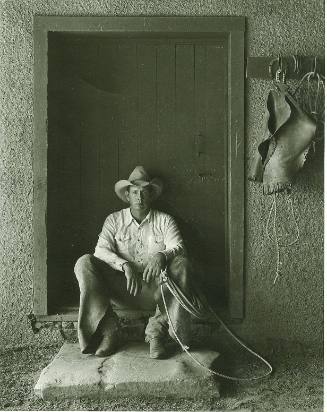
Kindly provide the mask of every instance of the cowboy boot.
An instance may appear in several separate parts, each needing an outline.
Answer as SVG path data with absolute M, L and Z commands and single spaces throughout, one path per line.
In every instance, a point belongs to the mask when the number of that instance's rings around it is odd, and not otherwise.
M 103 337 L 95 353 L 96 356 L 101 357 L 105 357 L 110 355 L 114 353 L 117 348 L 119 343 L 118 330 L 118 323 L 117 316 L 112 312 L 107 312 L 102 319 L 99 324 L 98 328 L 99 332 Z
M 113 334 L 108 334 L 104 335 L 102 340 L 98 348 L 95 353 L 96 356 L 101 357 L 105 357 L 109 356 L 114 353 L 117 349 L 118 345 L 118 340 L 117 333 L 111 333 Z
M 155 337 L 150 340 L 150 353 L 149 355 L 151 359 L 162 359 L 164 358 L 166 354 L 166 350 L 164 345 L 162 341 L 162 339 Z

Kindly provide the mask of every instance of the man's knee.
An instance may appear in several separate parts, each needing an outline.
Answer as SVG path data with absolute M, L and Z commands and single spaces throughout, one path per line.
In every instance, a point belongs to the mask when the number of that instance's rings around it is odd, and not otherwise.
M 177 279 L 181 282 L 186 282 L 190 275 L 191 267 L 191 265 L 188 258 L 184 256 L 177 256 L 175 257 L 174 257 L 169 266 L 169 272 L 172 277 Z
M 84 254 L 86 255 L 82 255 L 76 262 L 74 268 L 74 272 L 77 278 L 79 279 L 83 274 L 91 269 L 93 265 L 92 258 L 93 260 L 93 255 L 89 254 Z
M 175 273 L 179 272 L 187 270 L 186 271 L 190 269 L 190 263 L 188 258 L 184 256 L 175 256 L 172 260 L 169 265 L 169 270 L 174 273 Z

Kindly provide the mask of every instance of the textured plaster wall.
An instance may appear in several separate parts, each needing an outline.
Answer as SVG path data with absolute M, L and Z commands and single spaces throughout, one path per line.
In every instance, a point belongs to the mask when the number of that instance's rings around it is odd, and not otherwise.
M 29 0 L 2 0 L 0 4 L 0 88 L 1 92 L 0 123 L 0 208 L 1 212 L 0 233 L 0 330 L 0 346 L 48 342 L 61 337 L 58 332 L 43 331 L 34 337 L 26 315 L 32 310 L 33 238 L 32 224 L 33 192 L 32 180 L 33 132 L 33 48 L 32 23 L 34 15 L 176 15 L 242 15 L 247 17 L 246 50 L 248 56 L 291 54 L 324 55 L 324 6 L 322 0 L 220 0 L 161 1 L 105 0 Z M 262 197 L 260 188 L 246 182 L 246 251 L 245 255 L 246 293 L 246 319 L 238 328 L 240 333 L 253 343 L 266 339 L 281 339 L 287 341 L 299 341 L 320 346 L 322 339 L 323 317 L 323 150 L 321 144 L 314 158 L 309 160 L 297 180 L 292 196 L 301 235 L 300 241 L 296 245 L 282 250 L 283 278 L 273 287 L 274 268 L 276 261 L 275 245 L 266 238 L 264 229 L 272 199 Z M 265 98 L 271 82 L 251 79 L 246 81 L 246 172 L 249 168 L 249 161 L 256 145 L 261 139 Z M 288 221 L 289 213 L 280 202 L 278 222 Z

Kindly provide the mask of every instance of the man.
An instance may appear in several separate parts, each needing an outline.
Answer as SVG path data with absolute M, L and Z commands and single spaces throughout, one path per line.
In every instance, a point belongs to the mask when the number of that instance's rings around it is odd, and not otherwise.
M 160 291 L 160 274 L 163 269 L 168 268 L 168 274 L 184 292 L 191 296 L 191 291 L 189 275 L 190 269 L 181 235 L 173 218 L 167 214 L 151 208 L 152 202 L 162 194 L 162 183 L 157 179 L 151 180 L 142 166 L 137 166 L 127 180 L 119 180 L 115 186 L 116 195 L 130 206 L 129 207 L 110 214 L 105 221 L 96 246 L 94 255 L 85 255 L 78 259 L 74 268 L 80 289 L 80 304 L 78 328 L 79 343 L 83 353 L 94 353 L 98 356 L 108 356 L 116 350 L 118 345 L 118 325 L 117 316 L 112 307 L 112 303 L 130 309 L 156 309 L 154 316 L 150 318 L 145 331 L 146 340 L 150 345 L 150 358 L 164 358 L 166 350 L 164 343 L 168 332 L 173 337 L 167 318 Z M 190 316 L 166 290 L 165 297 L 173 325 L 183 343 L 189 344 L 189 332 Z

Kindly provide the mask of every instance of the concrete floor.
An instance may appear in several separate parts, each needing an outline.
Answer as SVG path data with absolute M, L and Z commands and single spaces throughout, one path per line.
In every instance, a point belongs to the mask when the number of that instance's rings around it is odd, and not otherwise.
M 132 399 L 123 398 L 112 400 L 74 400 L 44 401 L 37 398 L 33 391 L 34 386 L 42 370 L 58 352 L 60 345 L 45 347 L 24 347 L 13 349 L 6 349 L 0 353 L 0 410 L 135 410 L 221 410 L 276 411 L 321 411 L 323 406 L 323 360 L 322 355 L 309 350 L 299 350 L 295 351 L 275 350 L 265 355 L 273 365 L 275 370 L 272 376 L 262 381 L 242 383 L 232 383 L 228 381 L 221 381 L 221 399 L 183 399 L 165 398 L 161 399 L 136 397 Z M 239 352 L 226 352 L 224 355 L 225 365 L 220 365 L 224 371 L 242 376 L 261 373 L 263 371 L 261 366 Z

